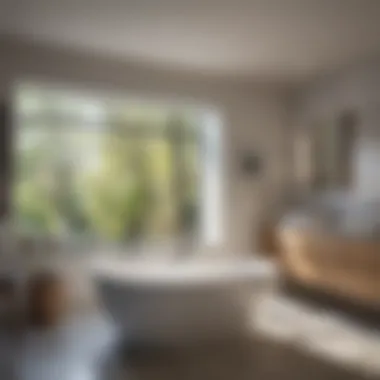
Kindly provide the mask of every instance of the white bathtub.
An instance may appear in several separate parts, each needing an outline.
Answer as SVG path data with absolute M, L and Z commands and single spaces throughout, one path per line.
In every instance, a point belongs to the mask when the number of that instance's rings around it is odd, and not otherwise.
M 199 262 L 191 261 L 174 263 L 120 262 L 98 262 L 94 269 L 100 285 L 100 292 L 105 303 L 118 322 L 126 326 L 139 338 L 151 341 L 179 341 L 191 339 L 207 339 L 245 332 L 248 309 L 252 307 L 252 302 L 272 283 L 274 272 L 273 267 L 268 263 L 255 259 L 249 260 L 240 260 Z

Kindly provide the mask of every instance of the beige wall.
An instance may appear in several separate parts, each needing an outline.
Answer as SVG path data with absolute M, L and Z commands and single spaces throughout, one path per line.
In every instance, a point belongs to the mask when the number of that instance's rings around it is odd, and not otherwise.
M 282 193 L 288 177 L 289 163 L 288 141 L 290 136 L 286 132 L 286 114 L 283 92 L 271 86 L 245 84 L 236 82 L 232 79 L 227 80 L 215 79 L 166 71 L 160 71 L 89 54 L 23 44 L 18 41 L 0 40 L 0 97 L 7 98 L 15 80 L 45 80 L 99 90 L 116 91 L 128 94 L 180 100 L 186 102 L 210 105 L 220 109 L 224 117 L 224 139 L 225 165 L 224 169 L 225 189 L 224 194 L 225 216 L 225 241 L 221 249 L 233 254 L 250 252 L 254 247 L 255 235 L 258 215 L 270 205 Z M 240 150 L 253 149 L 263 156 L 264 173 L 257 179 L 244 179 L 237 169 L 237 158 Z
M 293 112 L 293 123 L 298 129 L 311 128 L 323 119 L 332 120 L 337 117 L 342 111 L 351 110 L 357 113 L 359 132 L 354 154 L 354 173 L 353 190 L 355 194 L 364 197 L 380 197 L 380 178 L 379 174 L 380 162 L 380 69 L 380 59 L 374 59 L 368 62 L 351 66 L 317 80 L 298 93 Z

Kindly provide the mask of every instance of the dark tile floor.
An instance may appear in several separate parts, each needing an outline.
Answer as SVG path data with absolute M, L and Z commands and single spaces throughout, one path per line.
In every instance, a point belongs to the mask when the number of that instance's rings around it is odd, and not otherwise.
M 232 340 L 227 342 L 212 343 L 195 346 L 168 348 L 158 348 L 145 351 L 141 350 L 139 354 L 129 358 L 130 376 L 125 377 L 139 380 L 245 380 L 252 379 L 273 380 L 278 379 L 301 380 L 335 380 L 378 379 L 378 377 L 367 375 L 334 365 L 291 348 L 285 345 L 262 339 L 251 338 L 247 339 Z

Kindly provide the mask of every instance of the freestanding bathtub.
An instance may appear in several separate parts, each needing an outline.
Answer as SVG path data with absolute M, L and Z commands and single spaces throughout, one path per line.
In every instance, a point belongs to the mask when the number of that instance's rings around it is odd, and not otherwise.
M 214 338 L 221 338 L 245 332 L 248 312 L 252 305 L 252 299 L 257 298 L 273 279 L 273 268 L 270 264 L 258 259 L 200 262 L 192 261 L 181 261 L 177 263 L 159 263 L 103 262 L 94 268 L 102 300 L 117 322 L 121 324 L 137 339 L 148 341 L 173 342 Z

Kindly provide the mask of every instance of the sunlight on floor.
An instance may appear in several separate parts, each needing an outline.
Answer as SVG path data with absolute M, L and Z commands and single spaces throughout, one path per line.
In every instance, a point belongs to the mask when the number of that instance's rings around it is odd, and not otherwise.
M 272 294 L 262 299 L 255 307 L 252 319 L 252 325 L 256 332 L 265 336 L 291 344 L 309 353 L 348 367 L 359 369 L 372 374 L 380 374 L 380 331 L 362 327 L 348 320 L 337 313 L 308 306 L 280 295 Z

